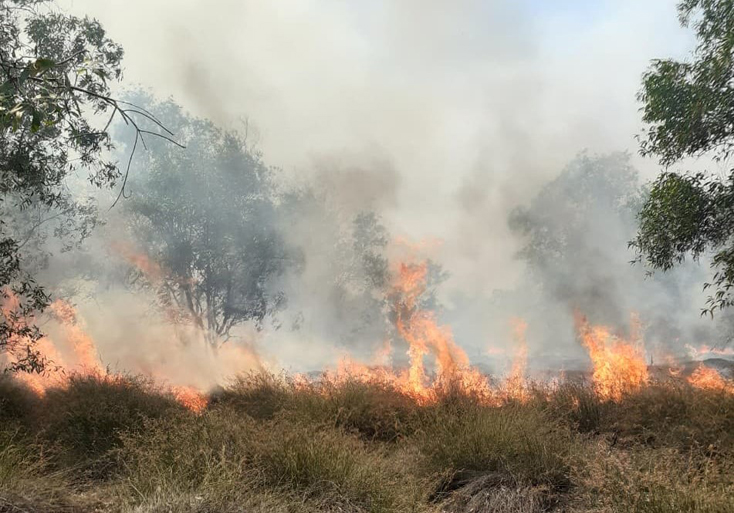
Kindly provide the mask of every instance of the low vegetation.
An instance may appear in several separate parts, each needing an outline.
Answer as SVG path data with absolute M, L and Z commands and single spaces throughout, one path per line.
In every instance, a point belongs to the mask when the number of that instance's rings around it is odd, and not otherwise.
M 131 512 L 347 511 L 364 512 L 514 512 L 568 511 L 627 512 L 734 512 L 734 396 L 675 383 L 654 384 L 615 402 L 601 402 L 586 385 L 566 384 L 550 393 L 538 387 L 524 400 L 491 407 L 453 391 L 424 406 L 384 384 L 350 381 L 301 384 L 276 375 L 245 376 L 213 394 L 205 411 L 196 413 L 179 406 L 172 397 L 149 381 L 132 376 L 115 379 L 78 376 L 40 398 L 8 378 L 0 381 L 0 512 L 108 511 Z

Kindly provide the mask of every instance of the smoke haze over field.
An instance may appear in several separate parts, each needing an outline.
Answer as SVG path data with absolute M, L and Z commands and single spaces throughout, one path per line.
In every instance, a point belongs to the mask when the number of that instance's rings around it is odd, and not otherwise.
M 351 215 L 370 210 L 379 213 L 392 236 L 441 241 L 425 252 L 450 274 L 439 293 L 459 342 L 473 354 L 482 355 L 490 343 L 501 346 L 511 343 L 505 315 L 536 304 L 537 298 L 502 300 L 494 291 L 528 286 L 528 265 L 516 256 L 524 240 L 508 226 L 508 217 L 518 207 L 526 206 L 584 149 L 595 155 L 626 150 L 645 181 L 659 171 L 654 162 L 638 159 L 635 137 L 642 130 L 635 98 L 641 75 L 653 58 L 684 55 L 690 48 L 690 35 L 679 27 L 674 1 L 497 1 L 376 1 L 372 2 L 199 0 L 65 0 L 62 4 L 75 14 L 95 16 L 125 49 L 126 85 L 139 84 L 161 97 L 171 96 L 193 114 L 236 129 L 247 119 L 248 137 L 263 152 L 265 163 L 283 168 L 278 179 L 288 184 L 313 181 L 329 192 L 335 210 Z M 660 304 L 663 310 L 689 304 L 688 312 L 679 314 L 687 328 L 697 326 L 702 297 L 688 282 L 682 285 L 686 300 L 665 305 L 661 295 L 647 296 L 647 284 L 636 288 L 629 284 L 644 273 L 625 267 L 634 255 L 625 248 L 628 225 L 601 219 L 607 213 L 601 209 L 587 243 L 603 257 L 588 266 L 608 272 L 579 276 L 580 281 L 599 277 L 616 286 L 607 299 L 617 312 Z M 299 293 L 292 289 L 292 307 L 306 308 L 309 302 L 325 301 L 317 291 L 338 255 L 318 253 L 316 245 L 329 246 L 331 233 L 315 222 L 287 235 L 305 249 L 306 271 Z M 546 355 L 554 339 L 563 353 L 574 348 L 571 302 L 538 313 L 528 332 L 531 345 Z M 285 360 L 297 356 L 308 333 L 264 334 L 263 345 L 271 338 Z M 328 341 L 309 342 L 308 367 L 335 357 Z M 314 312 L 312 339 L 331 331 L 323 326 L 340 321 L 321 317 Z M 605 245 L 611 240 L 623 245 L 611 253 Z
M 260 146 L 269 162 L 295 174 L 311 173 L 322 159 L 337 155 L 379 152 L 401 176 L 396 202 L 385 211 L 396 231 L 415 238 L 440 236 L 457 264 L 451 274 L 464 285 L 481 283 L 482 290 L 511 284 L 520 271 L 512 260 L 513 247 L 504 219 L 508 209 L 531 198 L 545 180 L 554 175 L 579 151 L 637 150 L 633 137 L 640 129 L 635 98 L 641 74 L 652 57 L 683 54 L 688 35 L 678 27 L 674 1 L 588 3 L 568 1 L 550 6 L 538 1 L 384 2 L 287 1 L 263 2 L 226 1 L 212 4 L 192 0 L 144 2 L 67 0 L 72 11 L 97 16 L 126 50 L 127 81 L 148 86 L 164 96 L 171 95 L 192 111 L 233 127 L 244 115 L 259 129 Z

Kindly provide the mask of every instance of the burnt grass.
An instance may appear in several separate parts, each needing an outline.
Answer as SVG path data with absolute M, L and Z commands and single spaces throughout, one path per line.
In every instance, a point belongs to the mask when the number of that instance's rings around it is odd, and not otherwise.
M 450 389 L 433 404 L 422 406 L 389 385 L 359 382 L 295 384 L 277 375 L 248 375 L 213 393 L 207 410 L 197 414 L 182 407 L 168 394 L 149 380 L 129 375 L 112 381 L 73 375 L 68 385 L 39 398 L 8 376 L 0 380 L 0 512 L 285 512 L 318 511 L 349 512 L 651 512 L 734 512 L 734 396 L 725 392 L 695 389 L 683 382 L 666 380 L 630 393 L 618 402 L 603 402 L 583 383 L 565 384 L 551 392 L 536 386 L 527 401 L 488 406 L 463 393 Z

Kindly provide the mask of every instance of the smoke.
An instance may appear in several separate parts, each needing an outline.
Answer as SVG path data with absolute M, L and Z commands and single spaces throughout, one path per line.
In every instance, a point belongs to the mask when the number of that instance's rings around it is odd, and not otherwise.
M 660 344 L 681 345 L 695 333 L 707 333 L 696 316 L 702 302 L 694 269 L 677 274 L 672 288 L 648 284 L 643 270 L 628 266 L 634 255 L 625 247 L 635 223 L 632 216 L 609 217 L 609 210 L 591 208 L 584 239 L 573 242 L 589 260 L 546 270 L 541 291 L 526 259 L 517 257 L 527 240 L 507 222 L 517 208 L 530 208 L 582 149 L 593 155 L 627 150 L 642 183 L 657 172 L 655 163 L 637 158 L 635 136 L 641 129 L 635 98 L 641 74 L 653 57 L 684 55 L 690 46 L 689 36 L 679 28 L 673 1 L 590 3 L 572 0 L 551 5 L 537 0 L 361 2 L 275 0 L 268 2 L 229 0 L 206 4 L 192 0 L 124 1 L 65 0 L 69 11 L 96 16 L 126 51 L 126 85 L 141 84 L 160 97 L 172 96 L 187 110 L 227 128 L 244 128 L 268 164 L 277 166 L 282 209 L 289 210 L 275 221 L 302 263 L 269 285 L 288 296 L 288 307 L 275 324 L 260 332 L 246 326 L 240 339 L 267 350 L 279 365 L 315 369 L 349 349 L 365 355 L 383 343 L 386 328 L 380 299 L 361 285 L 370 277 L 355 251 L 354 218 L 373 211 L 392 239 L 440 241 L 420 248 L 419 255 L 437 261 L 449 275 L 438 291 L 442 320 L 454 328 L 455 337 L 474 361 L 492 362 L 487 353 L 489 346 L 508 349 L 512 342 L 511 316 L 522 315 L 528 322 L 529 361 L 536 366 L 553 365 L 557 359 L 584 355 L 573 333 L 572 309 L 586 305 L 600 321 L 626 326 L 629 310 L 644 310 Z M 110 312 L 126 312 L 113 331 L 90 325 L 105 342 L 107 360 L 130 363 L 125 336 L 152 342 L 167 335 L 165 319 L 152 320 L 144 303 L 112 288 L 94 296 Z M 181 363 L 168 350 L 151 348 L 147 357 L 189 370 L 202 356 L 192 350 Z M 552 202 L 543 207 L 551 224 L 564 225 L 570 213 Z M 382 257 L 394 250 L 389 246 L 374 249 Z M 116 233 L 113 228 L 98 237 L 105 240 Z M 664 334 L 659 327 L 667 324 L 676 328 Z M 102 241 L 92 253 L 103 254 Z M 60 273 L 60 262 L 48 274 Z

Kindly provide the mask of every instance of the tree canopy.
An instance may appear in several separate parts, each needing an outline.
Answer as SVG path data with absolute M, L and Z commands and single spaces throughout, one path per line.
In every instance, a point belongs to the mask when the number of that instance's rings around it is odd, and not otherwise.
M 155 286 L 164 305 L 174 306 L 205 333 L 213 344 L 227 339 L 233 327 L 250 320 L 260 325 L 265 318 L 282 306 L 283 296 L 276 291 L 272 280 L 283 272 L 289 255 L 276 224 L 275 191 L 271 169 L 265 165 L 259 154 L 249 147 L 245 136 L 235 131 L 219 129 L 211 121 L 192 117 L 171 101 L 158 103 L 148 98 L 135 102 L 146 106 L 177 133 L 177 137 L 188 147 L 185 151 L 177 151 L 163 140 L 149 144 L 147 152 L 140 154 L 140 164 L 143 169 L 130 183 L 132 195 L 124 204 L 135 241 L 166 271 Z
M 610 254 L 611 249 L 623 247 L 634 228 L 635 215 L 643 198 L 643 192 L 639 185 L 639 175 L 629 162 L 629 155 L 621 152 L 602 156 L 580 155 L 566 167 L 558 177 L 544 186 L 528 207 L 515 210 L 509 218 L 510 229 L 523 236 L 525 242 L 519 254 L 529 265 L 535 281 L 552 296 L 567 302 L 573 307 L 591 307 L 600 300 L 606 300 L 615 286 L 615 280 L 629 260 L 620 252 Z
M 127 174 L 108 155 L 113 146 L 109 128 L 115 118 L 121 118 L 135 129 L 135 144 L 147 135 L 160 135 L 161 124 L 155 123 L 156 131 L 140 129 L 136 120 L 142 118 L 155 119 L 147 113 L 111 97 L 109 81 L 120 80 L 123 49 L 107 37 L 103 28 L 96 20 L 76 17 L 54 10 L 47 0 L 1 0 L 0 5 L 0 302 L 0 352 L 11 353 L 14 367 L 30 370 L 41 370 L 43 362 L 32 348 L 41 333 L 28 318 L 48 305 L 49 297 L 34 278 L 32 242 L 50 223 L 55 223 L 54 234 L 64 237 L 85 238 L 94 223 L 95 208 L 74 198 L 65 186 L 66 179 L 78 171 L 87 173 L 90 182 L 96 186 L 111 186 Z
M 641 153 L 658 158 L 663 165 L 670 166 L 684 158 L 710 155 L 717 161 L 726 162 L 731 153 L 734 141 L 734 4 L 729 0 L 684 0 L 678 6 L 681 24 L 695 30 L 697 44 L 691 61 L 655 60 L 644 76 L 639 98 L 642 103 L 643 119 L 648 127 L 641 141 Z M 664 171 L 653 184 L 648 198 L 639 214 L 639 230 L 631 245 L 639 251 L 639 258 L 654 269 L 669 270 L 690 256 L 695 259 L 710 254 L 715 276 L 703 286 L 712 291 L 704 311 L 713 315 L 714 311 L 734 304 L 734 237 L 734 171 L 729 171 L 727 177 L 710 173 L 679 173 Z

